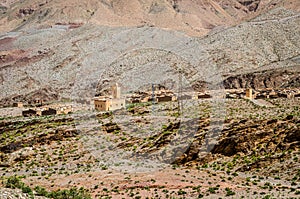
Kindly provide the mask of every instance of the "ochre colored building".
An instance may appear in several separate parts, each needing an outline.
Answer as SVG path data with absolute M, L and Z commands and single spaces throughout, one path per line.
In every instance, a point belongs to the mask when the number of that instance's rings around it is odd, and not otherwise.
M 121 89 L 117 83 L 116 85 L 112 86 L 112 96 L 110 97 L 106 96 L 102 96 L 94 98 L 95 109 L 99 111 L 110 111 L 117 110 L 123 108 L 125 108 L 125 98 L 121 98 Z
M 17 107 L 22 108 L 23 107 L 23 103 L 21 102 L 14 102 L 13 105 L 13 107 Z
M 253 92 L 251 88 L 247 88 L 246 91 L 246 98 L 249 99 L 253 99 L 253 93 L 251 92 Z

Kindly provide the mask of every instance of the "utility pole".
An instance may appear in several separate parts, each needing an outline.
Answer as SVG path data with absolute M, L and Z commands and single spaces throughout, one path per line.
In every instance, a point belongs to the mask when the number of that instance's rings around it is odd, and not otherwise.
M 181 115 L 182 113 L 182 104 L 181 100 L 182 94 L 182 71 L 181 69 L 177 70 L 179 71 L 178 76 L 179 74 L 178 79 L 178 98 L 177 100 L 178 104 L 178 115 Z
M 154 95 L 155 90 L 155 86 L 152 82 L 152 115 L 154 115 L 154 111 L 155 97 L 155 93 Z

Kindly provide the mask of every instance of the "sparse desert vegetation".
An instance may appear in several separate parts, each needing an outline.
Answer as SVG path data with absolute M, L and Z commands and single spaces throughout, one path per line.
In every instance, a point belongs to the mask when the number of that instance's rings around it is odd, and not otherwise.
M 300 0 L 77 0 L 1 0 L 0 5 L 0 199 L 35 198 L 39 199 L 142 198 L 264 198 L 300 198 L 300 52 Z
M 120 110 L 109 113 L 98 113 L 93 117 L 87 113 L 82 112 L 65 115 L 38 117 L 27 119 L 16 117 L 1 120 L 1 178 L 3 187 L 18 189 L 29 197 L 34 196 L 57 197 L 61 194 L 79 195 L 83 193 L 81 198 L 98 197 L 102 198 L 109 197 L 141 198 L 150 197 L 170 198 L 221 197 L 249 197 L 255 195 L 259 197 L 272 198 L 297 197 L 299 182 L 299 146 L 298 142 L 299 122 L 299 99 L 273 99 L 269 101 L 275 105 L 273 108 L 260 107 L 247 100 L 241 99 L 231 99 L 225 101 L 227 111 L 223 119 L 223 128 L 217 138 L 218 142 L 214 145 L 209 153 L 203 153 L 201 145 L 210 144 L 211 140 L 205 137 L 212 132 L 209 114 L 213 105 L 209 99 L 185 104 L 189 113 L 183 121 L 174 115 L 177 111 L 175 102 L 159 103 L 155 108 L 155 114 L 151 113 L 152 103 L 129 106 L 124 110 Z M 186 150 L 172 159 L 172 155 L 164 155 L 165 159 L 170 158 L 172 164 L 162 164 L 136 173 L 134 168 L 147 168 L 151 162 L 139 165 L 121 158 L 155 160 L 161 156 L 161 151 L 171 143 L 171 138 L 181 130 L 185 136 L 189 130 L 194 130 Z M 198 127 L 189 129 L 184 124 L 190 120 Z M 116 155 L 121 151 L 127 151 L 129 155 L 125 156 Z M 177 148 L 170 147 L 169 153 Z M 119 159 L 112 161 L 112 155 Z M 194 107 L 191 111 L 188 106 Z M 183 135 L 182 139 L 187 140 Z M 177 141 L 178 146 L 182 145 Z

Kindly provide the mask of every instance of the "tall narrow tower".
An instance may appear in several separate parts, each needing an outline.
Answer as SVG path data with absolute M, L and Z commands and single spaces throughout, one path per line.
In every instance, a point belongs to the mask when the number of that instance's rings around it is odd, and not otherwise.
M 181 102 L 182 98 L 181 100 L 182 96 L 182 71 L 183 70 L 179 69 L 178 78 L 179 78 L 178 83 L 178 94 L 177 98 L 178 106 L 178 111 L 179 115 L 181 115 L 183 106 L 182 105 L 182 100 Z
M 246 98 L 251 99 L 253 99 L 252 89 L 251 88 L 247 88 L 246 91 Z
M 116 84 L 112 86 L 112 95 L 114 99 L 118 99 L 121 98 L 121 89 L 118 84 L 117 82 Z
M 154 105 L 156 100 L 155 95 L 155 86 L 152 82 L 152 115 L 154 115 L 154 110 L 155 112 Z

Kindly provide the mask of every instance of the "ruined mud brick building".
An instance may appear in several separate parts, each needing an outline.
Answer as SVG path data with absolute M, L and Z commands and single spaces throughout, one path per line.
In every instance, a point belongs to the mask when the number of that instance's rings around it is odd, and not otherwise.
M 57 115 L 64 114 L 68 114 L 74 111 L 72 106 L 60 106 L 54 105 L 50 107 L 47 107 L 33 108 L 26 110 L 22 111 L 22 115 L 25 117 L 38 116 Z

